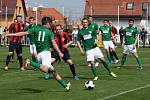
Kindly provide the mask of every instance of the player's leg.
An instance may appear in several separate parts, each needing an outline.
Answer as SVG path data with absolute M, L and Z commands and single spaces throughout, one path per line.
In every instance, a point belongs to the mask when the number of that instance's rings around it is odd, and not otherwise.
M 33 43 L 31 46 L 30 44 L 30 53 L 32 60 L 32 61 L 37 62 L 37 60 L 36 55 L 37 57 L 36 47 Z
M 63 60 L 69 64 L 70 70 L 72 73 L 75 80 L 79 80 L 79 79 L 76 74 L 74 63 L 73 63 L 68 50 L 66 49 L 63 53 L 64 55 Z
M 87 62 L 91 64 L 91 69 L 94 76 L 94 79 L 92 80 L 97 80 L 98 79 L 97 70 L 95 66 L 94 59 L 94 53 L 93 49 L 86 51 L 87 61 Z
M 124 66 L 124 64 L 126 61 L 127 54 L 129 54 L 129 46 L 128 45 L 124 45 L 123 50 L 121 61 L 121 66 L 117 68 L 120 68 Z
M 15 47 L 13 43 L 10 43 L 9 48 L 9 52 L 6 59 L 6 63 L 5 70 L 7 71 L 8 70 L 8 66 L 11 59 L 11 57 L 13 53 Z
M 109 46 L 113 56 L 114 56 L 116 60 L 115 63 L 118 63 L 119 59 L 115 51 L 115 46 L 112 41 L 110 41 Z M 112 58 L 113 58 L 113 57 L 112 56 Z
M 109 73 L 109 75 L 114 76 L 112 77 L 117 77 L 112 71 L 110 66 L 108 62 L 104 59 L 104 56 L 100 49 L 98 48 L 99 47 L 95 48 L 94 54 L 95 52 L 94 56 L 100 60 Z
M 22 66 L 23 66 L 23 62 L 22 51 L 22 45 L 21 44 L 17 44 L 16 47 L 17 58 L 18 58 L 20 65 L 21 70 L 24 70 Z
M 104 48 L 106 51 L 107 58 L 111 64 L 111 57 L 109 51 L 110 53 L 109 46 L 109 41 L 103 41 Z
M 137 69 L 143 69 L 143 68 L 140 57 L 139 57 L 137 53 L 136 48 L 135 49 L 131 49 L 133 50 L 131 51 L 134 57 L 135 57 L 138 64 L 139 65 Z
M 63 80 L 62 79 L 58 73 L 56 72 L 51 64 L 51 53 L 49 51 L 45 51 L 40 53 L 37 55 L 37 58 L 39 63 L 34 62 L 28 59 L 27 58 L 24 65 L 25 67 L 29 64 L 34 67 L 39 69 L 43 72 L 51 74 L 51 72 L 53 76 L 58 82 L 60 84 L 68 91 L 70 88 L 69 89 L 70 85 L 68 82 L 68 84 Z M 47 57 L 44 56 L 47 55 Z

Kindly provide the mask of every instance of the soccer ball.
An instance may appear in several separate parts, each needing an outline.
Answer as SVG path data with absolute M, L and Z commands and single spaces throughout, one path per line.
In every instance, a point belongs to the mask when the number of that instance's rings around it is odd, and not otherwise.
M 94 82 L 90 80 L 89 80 L 84 83 L 86 84 L 84 84 L 86 89 L 90 90 L 94 88 L 95 86 Z

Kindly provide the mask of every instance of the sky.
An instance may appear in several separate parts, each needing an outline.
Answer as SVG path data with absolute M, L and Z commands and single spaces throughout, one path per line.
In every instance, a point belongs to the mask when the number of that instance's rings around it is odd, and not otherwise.
M 55 8 L 63 14 L 68 17 L 72 20 L 81 18 L 83 16 L 85 7 L 85 0 L 25 0 L 27 5 L 32 7 L 37 6 L 41 6 L 46 7 Z

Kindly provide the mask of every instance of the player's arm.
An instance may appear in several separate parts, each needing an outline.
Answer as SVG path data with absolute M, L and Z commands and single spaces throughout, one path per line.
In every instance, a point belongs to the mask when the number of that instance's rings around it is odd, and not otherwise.
M 54 48 L 61 58 L 63 57 L 63 54 L 58 47 L 58 46 L 55 40 L 51 40 L 52 44 Z
M 81 55 L 84 55 L 85 53 L 82 47 L 81 46 L 80 42 L 77 40 L 76 43 L 77 41 L 77 45 L 79 48 Z
M 17 32 L 19 33 L 7 34 L 4 36 L 24 36 L 30 34 L 27 32 Z
M 68 48 L 68 45 L 69 47 L 72 43 L 71 39 L 70 38 L 67 34 L 65 34 L 67 39 L 69 42 L 63 46 L 66 48 Z

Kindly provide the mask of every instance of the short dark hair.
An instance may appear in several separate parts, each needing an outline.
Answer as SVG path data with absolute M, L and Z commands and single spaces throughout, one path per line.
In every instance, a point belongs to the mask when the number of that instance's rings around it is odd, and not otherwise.
M 108 19 L 104 19 L 104 23 L 105 21 L 109 22 L 109 20 Z
M 48 23 L 52 23 L 52 19 L 49 17 L 43 17 L 41 23 L 42 21 L 42 25 L 46 25 Z
M 28 18 L 31 19 L 35 20 L 35 18 L 31 16 L 31 17 Z
M 89 15 L 88 18 L 92 17 L 93 19 L 93 16 L 91 15 Z
M 89 20 L 87 19 L 89 18 L 85 17 L 81 20 L 83 21 L 84 20 Z
M 17 14 L 16 19 L 19 17 L 23 18 L 22 17 L 21 15 L 18 15 Z
M 128 21 L 130 22 L 131 20 L 134 24 L 134 19 L 129 19 Z

